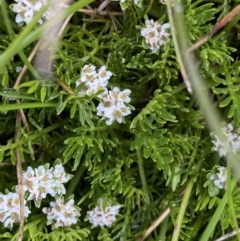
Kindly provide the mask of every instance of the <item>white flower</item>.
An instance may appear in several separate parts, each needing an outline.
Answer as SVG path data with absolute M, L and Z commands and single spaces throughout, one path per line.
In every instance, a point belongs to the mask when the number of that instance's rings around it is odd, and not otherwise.
M 106 120 L 106 124 L 109 125 L 113 124 L 115 120 L 119 123 L 123 123 L 123 118 L 128 115 L 132 113 L 131 112 L 130 108 L 125 105 L 125 103 L 129 103 L 131 99 L 130 98 L 129 96 L 131 92 L 130 90 L 126 89 L 122 91 L 117 87 L 114 87 L 112 91 L 108 91 L 106 90 L 102 93 L 101 97 L 103 101 L 103 102 L 98 105 L 97 108 L 97 115 L 102 117 Z
M 85 65 L 82 70 L 81 73 L 80 81 L 77 81 L 77 86 L 82 82 L 90 82 L 90 83 L 95 81 L 97 79 L 97 75 L 96 70 L 95 72 L 96 67 L 92 65 Z
M 12 11 L 16 13 L 17 13 L 15 20 L 18 23 L 24 23 L 29 24 L 32 20 L 35 14 L 40 11 L 43 6 L 46 5 L 47 5 L 48 1 L 44 0 L 15 0 L 16 4 L 13 4 L 12 7 Z M 49 19 L 50 17 L 54 15 L 53 10 L 52 12 L 50 7 L 43 15 L 43 18 Z M 43 23 L 43 19 L 41 17 L 38 21 L 38 23 L 42 24 Z
M 88 219 L 90 223 L 92 223 L 94 227 L 101 226 L 106 226 L 111 227 L 116 220 L 116 215 L 118 214 L 119 210 L 121 207 L 121 205 L 111 206 L 111 203 L 109 202 L 106 207 L 104 211 L 103 207 L 103 203 L 102 199 L 99 199 L 98 202 L 98 206 L 93 209 L 92 211 L 88 211 L 87 214 L 87 219 Z
M 82 69 L 80 79 L 76 83 L 76 87 L 83 83 L 84 85 L 78 94 L 87 94 L 89 95 L 94 94 L 100 91 L 104 91 L 97 96 L 104 101 L 97 106 L 97 115 L 103 117 L 106 121 L 106 125 L 111 125 L 115 120 L 119 123 L 123 123 L 123 117 L 128 115 L 131 113 L 130 108 L 125 105 L 125 103 L 129 103 L 131 99 L 129 96 L 131 92 L 128 88 L 122 91 L 118 87 L 114 87 L 111 92 L 106 88 L 108 81 L 112 76 L 112 72 L 107 70 L 106 66 L 102 66 L 97 72 L 95 65 L 85 65 Z
M 65 173 L 65 171 L 62 165 L 60 164 L 59 164 L 52 168 L 49 169 L 42 165 L 35 169 L 31 168 L 33 167 L 28 167 L 26 172 L 23 173 L 23 187 L 25 192 L 28 192 L 29 196 L 28 195 L 28 200 L 33 200 L 40 201 L 45 198 L 46 198 L 47 194 L 50 194 L 53 198 L 57 195 L 63 195 L 67 192 L 63 184 L 69 181 L 71 177 L 71 175 Z M 18 186 L 17 185 L 16 190 L 18 190 Z
M 87 94 L 89 95 L 94 94 L 101 90 L 105 90 L 108 83 L 109 78 L 112 76 L 112 72 L 106 70 L 106 66 L 102 66 L 98 71 L 96 71 L 96 67 L 93 65 L 85 65 L 82 69 L 80 77 L 80 79 L 76 81 L 76 86 L 78 86 L 83 83 L 85 83 L 85 84 L 78 94 Z
M 219 137 L 215 135 L 215 140 L 212 141 L 212 142 L 214 145 L 214 151 L 218 151 L 220 156 L 226 156 L 227 152 L 227 151 L 229 148 L 229 144 L 228 142 L 224 140 L 220 140 L 220 138 Z
M 4 225 L 4 227 L 7 227 L 12 228 L 13 224 L 20 221 L 20 198 L 18 193 L 14 193 L 10 192 L 6 195 L 0 194 L 0 223 L 1 221 Z M 28 217 L 29 213 L 30 215 L 30 211 L 29 209 L 26 205 L 26 200 L 24 200 L 24 217 Z
M 144 28 L 141 30 L 141 34 L 145 39 L 146 44 L 147 44 L 154 54 L 155 53 L 156 53 L 160 47 L 161 46 L 166 44 L 166 43 L 169 39 L 169 34 L 170 33 L 166 32 L 166 29 L 170 28 L 170 24 L 168 23 L 161 25 L 153 20 L 146 20 L 145 22 L 146 28 Z
M 216 139 L 212 141 L 214 145 L 214 148 L 212 148 L 216 151 L 218 151 L 220 156 L 226 156 L 228 152 L 229 151 L 233 151 L 231 152 L 236 153 L 240 151 L 240 137 L 237 132 L 234 131 L 234 128 L 232 124 L 229 124 L 220 128 L 220 132 L 218 135 L 214 135 L 214 139 Z
M 98 71 L 98 77 L 99 81 L 103 82 L 104 83 L 108 83 L 108 81 L 111 77 L 112 76 L 112 72 L 111 71 L 107 71 L 106 68 L 106 66 L 102 66 Z
M 131 99 L 130 99 L 129 95 L 131 94 L 131 90 L 127 89 L 126 89 L 122 91 L 119 91 L 121 90 L 117 87 L 114 87 L 112 91 L 109 91 L 109 95 L 111 99 L 112 98 L 115 100 L 113 101 L 122 102 L 129 103 Z
M 51 202 L 50 205 L 52 207 L 47 208 L 43 208 L 43 213 L 47 214 L 48 224 L 53 224 L 54 229 L 55 228 L 68 226 L 67 227 L 77 223 L 77 217 L 81 216 L 80 215 L 80 212 L 78 211 L 74 205 L 74 200 L 72 199 L 68 201 L 68 202 L 64 204 L 64 199 L 62 198 L 56 198 L 56 202 Z
M 64 169 L 64 168 L 61 164 L 57 164 L 54 168 L 52 172 L 54 179 L 55 180 L 59 183 L 65 183 L 69 181 L 71 177 L 71 175 L 67 174 Z
M 212 180 L 215 186 L 216 186 L 220 189 L 226 189 L 227 187 L 227 171 L 225 167 L 219 167 L 218 170 L 219 172 L 215 174 L 213 174 L 210 176 L 210 180 Z

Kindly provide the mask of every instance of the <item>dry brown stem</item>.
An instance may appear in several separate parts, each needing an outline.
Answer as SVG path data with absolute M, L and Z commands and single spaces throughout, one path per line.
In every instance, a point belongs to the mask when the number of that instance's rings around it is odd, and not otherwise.
M 236 7 L 231 11 L 217 23 L 215 25 L 212 29 L 211 31 L 210 31 L 206 34 L 199 40 L 188 49 L 188 51 L 192 51 L 196 49 L 204 43 L 210 38 L 218 32 L 230 22 L 232 21 L 232 19 L 240 13 L 240 5 L 239 5 Z
M 168 216 L 170 212 L 170 208 L 167 208 L 152 224 L 144 233 L 138 240 L 139 241 L 144 241 L 151 233 L 164 219 Z
M 19 149 L 17 146 L 14 151 L 15 151 L 16 163 L 17 178 L 18 184 L 18 192 L 20 199 L 20 219 L 19 232 L 18 241 L 22 241 L 23 237 L 24 219 L 24 193 L 22 175 L 22 166 L 20 158 Z M 16 120 L 15 131 L 15 143 L 17 143 L 19 138 L 19 127 L 21 123 L 21 117 L 20 110 L 17 114 Z

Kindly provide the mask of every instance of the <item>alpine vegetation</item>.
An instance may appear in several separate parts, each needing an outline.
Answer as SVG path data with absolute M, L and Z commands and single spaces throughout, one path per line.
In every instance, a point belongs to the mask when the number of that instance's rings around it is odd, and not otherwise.
M 240 62 L 239 57 L 240 43 L 238 34 L 240 27 L 237 15 L 240 9 L 239 0 L 210 1 L 196 0 L 114 0 L 71 0 L 1 0 L 0 9 L 0 101 L 0 240 L 7 241 L 94 241 L 135 241 L 139 240 L 192 241 L 222 240 L 232 235 L 234 240 L 240 241 L 239 227 L 240 221 L 240 190 L 239 186 L 240 154 Z

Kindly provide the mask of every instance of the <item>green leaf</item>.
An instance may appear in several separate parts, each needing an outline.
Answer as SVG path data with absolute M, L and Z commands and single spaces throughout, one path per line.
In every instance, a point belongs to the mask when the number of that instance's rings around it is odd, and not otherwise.
M 220 102 L 219 106 L 221 107 L 225 107 L 230 104 L 230 103 L 232 100 L 231 96 L 228 96 L 228 97 L 224 99 L 224 100 Z
M 35 82 L 27 91 L 28 95 L 29 94 L 36 92 L 37 89 L 39 85 L 39 82 Z
M 208 191 L 210 196 L 212 197 L 216 196 L 219 192 L 220 191 L 218 187 L 216 187 L 212 182 L 208 187 Z
M 40 98 L 41 102 L 45 102 L 44 101 L 46 97 L 47 91 L 47 87 L 43 86 L 41 88 L 40 94 Z
M 233 116 L 236 109 L 236 106 L 235 105 L 231 105 L 231 106 L 228 112 L 228 116 L 227 114 L 228 118 L 234 117 Z

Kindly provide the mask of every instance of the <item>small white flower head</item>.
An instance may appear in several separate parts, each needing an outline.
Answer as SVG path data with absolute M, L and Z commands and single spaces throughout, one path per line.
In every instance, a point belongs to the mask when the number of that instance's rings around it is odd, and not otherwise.
M 116 120 L 118 123 L 122 123 L 125 116 L 126 116 L 132 113 L 129 107 L 125 105 L 125 103 L 129 103 L 131 99 L 130 98 L 129 96 L 131 92 L 130 90 L 126 89 L 122 91 L 117 87 L 114 87 L 112 91 L 108 91 L 106 90 L 102 93 L 101 97 L 103 101 L 103 102 L 98 105 L 97 110 L 97 114 L 98 116 L 102 116 L 106 121 L 107 126 L 108 125 L 112 125 Z
M 15 0 L 16 4 L 12 4 L 12 11 L 16 13 L 17 13 L 15 20 L 17 23 L 22 24 L 24 23 L 29 24 L 32 20 L 35 14 L 40 11 L 43 6 L 46 5 L 47 5 L 48 2 L 44 0 Z M 51 10 L 51 8 L 49 8 L 48 11 L 45 12 L 42 17 L 47 19 L 51 18 L 49 17 L 54 15 L 54 14 Z M 43 19 L 41 17 L 38 21 L 39 25 L 43 23 Z
M 95 71 L 96 67 L 93 65 L 85 65 L 82 70 L 81 73 L 81 77 L 84 76 L 84 77 L 87 76 L 92 76 L 96 75 L 96 69 Z M 84 81 L 82 80 L 82 82 L 86 82 Z
M 20 220 L 20 198 L 18 193 L 14 193 L 10 192 L 6 195 L 0 194 L 0 223 L 1 221 L 4 225 L 4 227 L 12 228 L 14 223 L 18 223 Z M 24 217 L 28 217 L 29 213 L 30 215 L 30 211 L 29 209 L 26 205 L 26 200 L 24 200 Z
M 214 136 L 214 140 L 212 142 L 214 145 L 214 151 L 218 151 L 220 156 L 226 156 L 229 151 L 231 151 L 234 153 L 236 153 L 240 151 L 240 137 L 238 132 L 234 131 L 234 128 L 232 124 L 228 124 L 221 127 L 219 132 L 218 135 L 212 135 Z
M 42 165 L 37 168 L 33 169 L 32 167 L 28 167 L 26 172 L 23 173 L 23 185 L 24 191 L 28 193 L 28 200 L 31 200 L 40 201 L 45 198 L 46 198 L 47 194 L 50 194 L 53 198 L 57 195 L 63 195 L 67 192 L 63 184 L 69 181 L 71 177 L 71 175 L 67 174 L 61 164 L 57 164 L 54 168 L 48 168 L 47 165 L 43 166 Z M 18 186 L 17 185 L 16 190 L 18 190 Z
M 151 19 L 152 20 L 146 20 L 145 23 L 146 27 L 141 30 L 141 35 L 145 38 L 145 42 L 149 47 L 152 51 L 154 53 L 156 53 L 163 44 L 164 46 L 169 39 L 169 33 L 166 31 L 169 27 L 170 29 L 170 24 L 168 23 L 161 25 L 157 22 Z
M 131 94 L 131 90 L 127 89 L 126 89 L 122 91 L 119 91 L 121 90 L 117 87 L 114 87 L 112 91 L 109 91 L 109 96 L 114 99 L 113 100 L 117 102 L 121 102 L 122 104 L 122 102 L 129 103 L 131 99 L 130 99 L 129 95 Z
M 87 214 L 87 219 L 88 219 L 90 223 L 92 223 L 94 227 L 101 226 L 101 227 L 105 226 L 112 227 L 114 223 L 116 220 L 116 216 L 119 212 L 119 210 L 121 207 L 121 205 L 110 206 L 112 205 L 110 204 L 112 203 L 108 202 L 105 209 L 103 207 L 103 200 L 99 198 L 97 207 L 95 207 L 92 211 L 88 211 Z
M 52 224 L 53 228 L 66 227 L 68 227 L 72 225 L 72 224 L 76 224 L 78 220 L 78 217 L 80 217 L 80 213 L 74 205 L 74 200 L 72 199 L 65 203 L 63 198 L 58 197 L 55 202 L 51 202 L 49 208 L 43 208 L 43 213 L 47 214 L 48 224 L 48 225 Z
M 106 68 L 106 66 L 102 66 L 98 71 L 98 77 L 99 81 L 103 82 L 104 83 L 108 83 L 108 81 L 111 77 L 112 76 L 112 72 L 111 71 L 107 71 Z
M 219 167 L 218 170 L 219 172 L 215 174 L 213 174 L 210 176 L 210 180 L 212 180 L 215 186 L 219 188 L 220 189 L 226 189 L 227 187 L 227 171 L 225 167 Z
M 108 81 L 112 75 L 112 72 L 106 70 L 106 66 L 102 66 L 98 71 L 96 71 L 96 67 L 93 65 L 85 65 L 82 69 L 81 73 L 80 78 L 77 82 L 76 80 L 76 87 L 83 83 L 85 84 L 79 93 L 80 94 L 85 94 L 89 95 L 94 94 L 101 90 L 105 90 L 108 83 Z
M 227 154 L 227 152 L 230 147 L 228 140 L 227 142 L 226 139 L 221 139 L 216 135 L 214 136 L 215 138 L 216 139 L 211 142 L 214 144 L 214 151 L 218 151 L 220 156 L 226 156 Z

